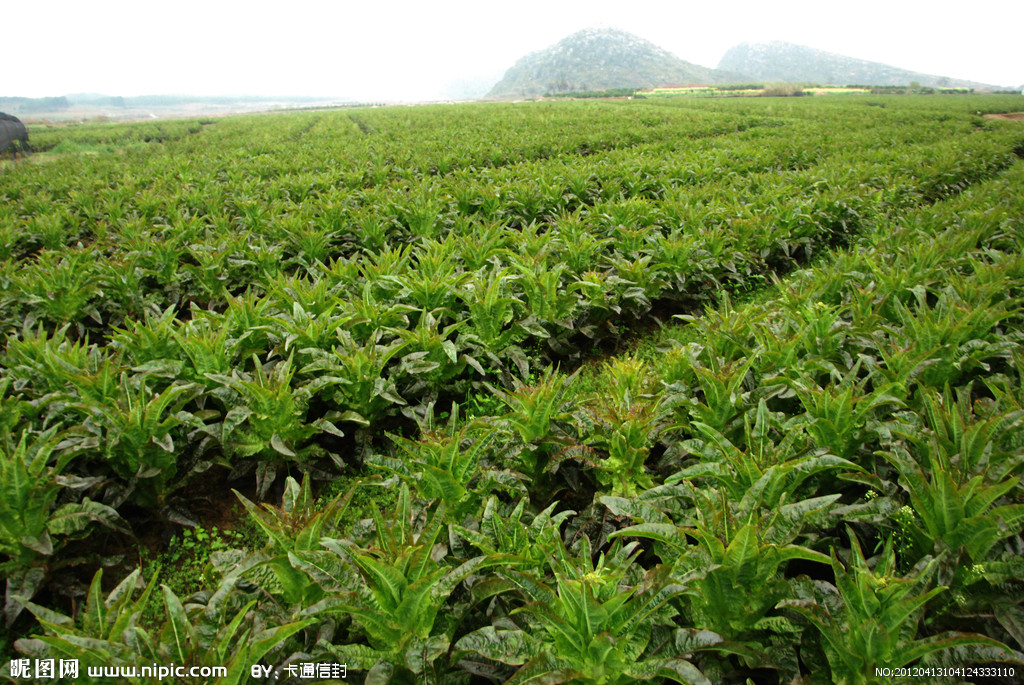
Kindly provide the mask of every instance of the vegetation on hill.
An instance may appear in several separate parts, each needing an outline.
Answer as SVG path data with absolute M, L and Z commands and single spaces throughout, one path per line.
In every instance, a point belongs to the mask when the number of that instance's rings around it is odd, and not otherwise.
M 872 86 L 908 86 L 912 84 L 940 88 L 973 88 L 991 90 L 997 87 L 980 83 L 914 72 L 888 65 L 854 58 L 781 41 L 764 43 L 742 43 L 728 50 L 719 62 L 718 69 L 741 73 L 754 80 L 840 85 L 866 84 Z
M 488 93 L 488 98 L 503 99 L 525 98 L 561 93 L 594 91 L 610 89 L 639 89 L 671 84 L 735 82 L 737 77 L 686 62 L 653 44 L 626 32 L 613 29 L 588 29 L 573 34 L 553 46 L 521 58 Z

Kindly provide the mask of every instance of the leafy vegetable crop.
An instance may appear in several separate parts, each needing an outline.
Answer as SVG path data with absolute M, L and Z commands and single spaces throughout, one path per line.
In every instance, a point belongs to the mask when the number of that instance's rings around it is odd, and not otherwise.
M 551 102 L 309 112 L 191 122 L 70 126 L 39 131 L 40 155 L 0 173 L 0 564 L 6 583 L 2 651 L 112 665 L 155 662 L 229 666 L 228 682 L 243 682 L 249 662 L 342 661 L 366 683 L 874 682 L 877 668 L 977 665 L 1024 670 L 1024 317 L 1024 133 L 1015 122 L 980 119 L 977 112 L 1022 110 L 1019 96 L 850 96 L 842 98 Z M 125 550 L 159 547 L 184 525 L 227 524 L 240 512 L 266 544 L 212 552 L 204 591 L 182 598 Z M 359 484 L 331 498 L 332 481 Z

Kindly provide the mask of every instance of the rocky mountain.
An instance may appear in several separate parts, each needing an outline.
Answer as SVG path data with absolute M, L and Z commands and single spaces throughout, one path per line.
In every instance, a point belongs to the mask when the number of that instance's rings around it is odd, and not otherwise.
M 750 80 L 760 82 L 782 81 L 834 85 L 906 86 L 914 82 L 923 86 L 986 89 L 997 88 L 991 85 L 910 71 L 884 64 L 858 59 L 786 42 L 775 41 L 766 43 L 742 43 L 728 50 L 719 63 L 718 69 L 743 73 Z
M 646 88 L 669 84 L 699 84 L 733 82 L 741 77 L 686 62 L 650 42 L 624 31 L 613 29 L 587 29 L 571 35 L 549 48 L 527 55 L 518 61 L 491 90 L 486 97 L 496 99 L 511 99 L 561 93 L 627 88 Z

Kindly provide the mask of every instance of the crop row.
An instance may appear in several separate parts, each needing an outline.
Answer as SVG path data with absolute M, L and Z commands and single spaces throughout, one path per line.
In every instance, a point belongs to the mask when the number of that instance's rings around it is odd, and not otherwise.
M 151 267 L 97 266 L 88 250 L 43 253 L 11 276 L 7 311 L 24 325 L 8 339 L 3 364 L 11 389 L 32 408 L 25 416 L 37 425 L 70 427 L 83 471 L 113 478 L 104 482 L 120 494 L 103 496 L 106 502 L 124 502 L 126 481 L 138 504 L 151 509 L 187 482 L 179 479 L 180 445 L 205 439 L 235 466 L 255 463 L 272 476 L 275 464 L 316 465 L 315 457 L 338 456 L 328 437 L 385 426 L 404 409 L 407 415 L 433 401 L 466 395 L 473 382 L 525 377 L 543 361 L 578 356 L 580 349 L 619 334 L 620 326 L 643 320 L 657 303 L 692 306 L 713 297 L 720 288 L 743 289 L 765 278 L 769 267 L 792 264 L 846 238 L 884 209 L 881 191 L 863 183 L 878 171 L 863 167 L 836 188 L 798 173 L 787 183 L 779 179 L 749 199 L 713 184 L 702 197 L 655 203 L 634 199 L 588 213 L 563 214 L 551 224 L 532 223 L 516 231 L 492 222 L 442 236 L 422 235 L 410 241 L 386 234 L 376 251 L 321 259 L 311 243 L 285 257 L 279 250 L 255 255 L 247 236 L 212 248 L 199 242 L 180 254 L 145 248 Z M 972 167 L 943 149 L 931 169 L 906 152 L 907 175 L 915 166 L 927 189 L 935 176 L 964 185 L 1007 164 L 1008 154 L 994 149 L 975 156 Z M 205 302 L 226 302 L 222 308 L 180 310 L 165 299 L 189 287 L 200 288 Z M 87 342 L 85 317 L 102 324 L 111 310 L 121 315 L 143 313 L 112 329 L 99 328 L 107 344 Z M 303 274 L 281 273 L 293 258 Z M 746 183 L 754 186 L 762 179 L 748 174 Z M 310 243 L 326 236 L 310 231 Z
M 611 158 L 589 168 L 583 160 L 527 163 L 474 181 L 455 174 L 410 200 L 407 187 L 374 192 L 340 208 L 313 194 L 308 205 L 320 217 L 293 217 L 270 197 L 209 207 L 210 212 L 244 205 L 253 217 L 189 213 L 170 224 L 156 224 L 157 215 L 138 214 L 145 196 L 69 191 L 75 214 L 94 232 L 110 231 L 87 246 L 66 248 L 60 241 L 21 261 L 8 260 L 2 302 L 8 337 L 3 363 L 10 391 L 32 408 L 24 414 L 34 426 L 75 426 L 84 469 L 113 476 L 117 492 L 138 473 L 149 473 L 156 491 L 140 495 L 149 506 L 185 483 L 176 481 L 181 450 L 168 447 L 199 441 L 233 461 L 310 464 L 308 456 L 339 452 L 329 438 L 359 427 L 378 429 L 402 411 L 414 413 L 428 402 L 465 395 L 472 383 L 527 375 L 539 362 L 570 357 L 647 316 L 656 306 L 693 307 L 723 288 L 742 290 L 869 225 L 876 215 L 953 193 L 1010 163 L 1003 142 L 972 133 L 959 139 L 907 148 L 865 149 L 868 139 L 852 134 L 856 147 L 779 175 L 777 161 L 811 154 L 786 133 L 773 143 L 744 133 L 704 154 L 684 145 L 636 166 L 635 157 Z M 65 217 L 20 199 L 28 221 L 11 226 L 24 237 L 45 220 L 63 229 Z M 133 413 L 151 404 L 163 426 L 155 436 Z M 309 127 L 286 118 L 288 141 Z M 189 421 L 165 417 L 190 408 Z M 287 360 L 275 376 L 262 372 Z
M 359 114 L 380 126 L 382 140 L 354 138 L 345 113 L 312 114 L 272 119 L 227 119 L 205 128 L 199 135 L 119 156 L 85 156 L 62 159 L 59 170 L 50 165 L 27 170 L 18 183 L 5 185 L 4 224 L 14 225 L 26 217 L 64 213 L 65 222 L 86 236 L 100 237 L 93 225 L 109 215 L 112 224 L 124 216 L 172 221 L 182 213 L 216 216 L 232 198 L 250 196 L 268 203 L 270 218 L 280 213 L 313 216 L 301 203 L 308 198 L 332 204 L 374 204 L 375 196 L 362 203 L 356 191 L 395 184 L 406 187 L 426 180 L 429 191 L 438 179 L 423 168 L 439 154 L 431 145 L 454 149 L 463 165 L 451 168 L 451 185 L 459 187 L 477 177 L 488 185 L 501 186 L 511 181 L 570 177 L 582 157 L 572 152 L 575 140 L 589 140 L 595 150 L 588 161 L 610 161 L 613 169 L 598 175 L 604 183 L 615 177 L 615 165 L 643 158 L 644 164 L 632 174 L 652 172 L 656 178 L 676 176 L 706 182 L 724 173 L 783 170 L 820 162 L 845 149 L 861 160 L 868 149 L 939 143 L 972 130 L 947 111 L 944 120 L 925 119 L 920 126 L 905 125 L 904 117 L 876 116 L 877 109 L 855 119 L 846 109 L 814 122 L 742 112 L 727 118 L 673 108 L 673 115 L 639 127 L 631 119 L 644 118 L 627 109 L 561 110 L 555 126 L 542 110 L 526 110 L 516 126 L 487 111 L 470 109 L 458 117 L 446 111 L 441 120 L 428 109 L 416 114 L 382 110 Z M 603 136 L 639 129 L 646 134 L 622 149 L 599 145 Z M 480 149 L 512 155 L 506 164 L 493 165 L 477 163 Z M 553 156 L 539 153 L 521 141 L 532 135 L 554 145 Z M 351 179 L 352 173 L 369 174 L 378 166 L 385 172 L 380 184 Z M 588 127 L 575 126 L 573 116 L 587 115 Z M 127 144 L 136 137 L 128 127 L 121 134 Z M 607 200 L 615 195 L 615 187 L 601 191 Z M 720 129 L 730 135 L 706 138 Z M 835 126 L 843 127 L 841 138 L 835 139 Z M 296 140 L 309 139 L 309 145 L 296 145 Z M 493 174 L 508 167 L 510 174 Z M 103 141 L 111 134 L 96 133 Z
M 984 136 L 867 153 L 825 156 L 823 163 L 780 174 L 777 164 L 781 154 L 793 161 L 792 137 L 783 135 L 773 153 L 739 161 L 739 153 L 759 149 L 753 140 L 707 154 L 665 153 L 636 169 L 635 158 L 515 169 L 533 180 L 502 174 L 469 179 L 456 174 L 441 184 L 363 192 L 332 199 L 314 194 L 299 203 L 202 186 L 203 205 L 185 204 L 180 196 L 144 208 L 145 191 L 69 193 L 75 208 L 28 202 L 10 210 L 8 257 L 2 277 L 6 330 L 40 321 L 51 327 L 67 322 L 103 333 L 126 320 L 174 306 L 181 314 L 191 304 L 223 310 L 229 299 L 248 291 L 260 296 L 271 291 L 282 276 L 313 281 L 329 279 L 350 298 L 369 280 L 360 271 L 367 261 L 390 260 L 399 246 L 411 252 L 403 267 L 418 265 L 418 251 L 450 251 L 452 258 L 474 269 L 492 261 L 508 263 L 502 252 L 510 245 L 542 266 L 566 264 L 576 279 L 590 272 L 625 277 L 645 258 L 670 270 L 691 255 L 756 251 L 741 268 L 757 271 L 759 261 L 774 267 L 812 249 L 815 239 L 838 240 L 872 207 L 907 206 L 951 193 L 1007 164 L 1012 157 L 1001 143 Z M 682 282 L 645 291 L 648 300 L 687 289 Z M 445 239 L 456 239 L 462 249 L 443 248 Z M 756 234 L 761 245 L 750 245 L 747 236 Z M 150 196 L 163 198 L 165 189 L 153 189 Z M 65 247 L 75 239 L 89 245 Z M 745 287 L 738 276 L 733 287 Z

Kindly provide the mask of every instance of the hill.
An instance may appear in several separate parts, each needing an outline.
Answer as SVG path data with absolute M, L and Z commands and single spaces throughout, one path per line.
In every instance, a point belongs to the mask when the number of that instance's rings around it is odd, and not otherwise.
M 915 82 L 923 86 L 957 88 L 994 89 L 999 87 L 987 84 L 915 72 L 876 62 L 859 59 L 786 42 L 775 41 L 766 43 L 742 43 L 728 50 L 719 63 L 718 69 L 739 72 L 756 81 L 778 81 L 841 85 L 907 86 Z
M 613 29 L 587 29 L 571 35 L 547 49 L 527 55 L 515 63 L 488 94 L 489 98 L 506 99 L 541 96 L 547 94 L 627 88 L 646 88 L 668 84 L 719 83 L 737 80 L 736 76 L 686 62 L 650 42 L 624 31 Z

